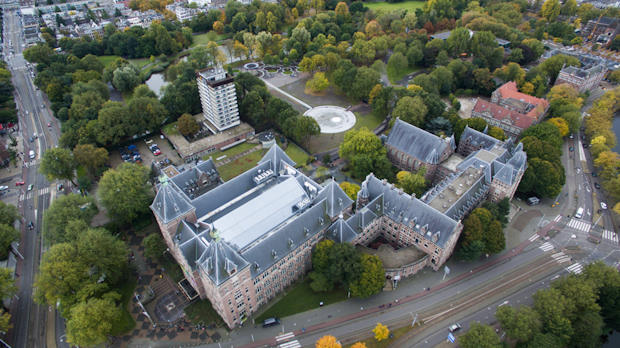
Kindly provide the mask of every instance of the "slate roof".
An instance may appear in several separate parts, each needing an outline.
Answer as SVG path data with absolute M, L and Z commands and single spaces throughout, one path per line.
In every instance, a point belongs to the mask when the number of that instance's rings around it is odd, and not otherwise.
M 489 149 L 496 145 L 503 143 L 499 139 L 494 138 L 489 135 L 471 128 L 466 125 L 466 126 L 460 138 L 460 142 L 467 140 L 473 145 L 482 148 Z
M 328 230 L 324 236 L 329 239 L 333 240 L 339 243 L 349 242 L 353 240 L 357 237 L 357 234 L 345 220 L 341 216 Z
M 425 234 L 429 239 L 433 236 L 437 237 L 436 244 L 443 248 L 459 223 L 418 199 L 407 194 L 395 188 L 393 185 L 378 179 L 371 172 L 365 180 L 371 200 L 366 206 L 369 210 L 376 208 L 376 204 L 380 206 L 379 212 L 386 215 L 395 221 L 409 226 L 415 231 L 421 234 Z M 354 227 L 350 221 L 353 217 L 347 221 L 351 227 Z M 376 200 L 378 197 L 382 200 Z
M 286 163 L 293 167 L 297 164 L 292 160 L 290 158 L 277 144 L 274 144 L 263 157 L 258 163 L 264 163 L 270 161 L 272 166 L 272 170 L 275 172 L 279 171 L 281 167 L 281 161 Z
M 177 188 L 166 180 L 160 184 L 154 200 L 150 207 L 153 212 L 158 216 L 163 223 L 166 223 L 175 219 L 182 215 L 183 215 L 195 208 L 190 203 L 177 189 Z
M 353 202 L 334 180 L 329 180 L 322 190 L 317 194 L 317 200 L 325 198 L 328 206 L 328 210 L 327 212 L 330 217 L 333 218 L 337 217 L 342 211 L 347 209 L 351 206 Z
M 219 285 L 225 281 L 234 274 L 237 273 L 249 265 L 249 263 L 240 255 L 224 240 L 215 240 L 210 243 L 202 255 L 198 262 L 201 269 L 205 271 L 207 275 L 211 278 L 216 285 Z
M 423 162 L 433 164 L 438 164 L 440 160 L 440 156 L 449 145 L 454 149 L 454 140 L 453 136 L 448 139 L 441 138 L 433 134 L 416 127 L 397 118 L 394 125 L 391 130 L 387 139 L 387 144 Z

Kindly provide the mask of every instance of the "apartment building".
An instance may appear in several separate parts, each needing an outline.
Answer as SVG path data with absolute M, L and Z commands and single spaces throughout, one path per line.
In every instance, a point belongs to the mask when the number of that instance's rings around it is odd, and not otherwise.
M 211 132 L 218 133 L 229 128 L 239 125 L 240 121 L 234 82 L 234 78 L 220 68 L 206 69 L 197 72 L 197 81 L 201 102 L 203 114 L 207 126 Z

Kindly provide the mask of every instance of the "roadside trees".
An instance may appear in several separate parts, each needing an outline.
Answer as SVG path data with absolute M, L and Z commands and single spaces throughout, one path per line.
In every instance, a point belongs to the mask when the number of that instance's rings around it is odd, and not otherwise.
M 128 223 L 142 214 L 148 212 L 148 206 L 152 199 L 147 183 L 149 176 L 149 170 L 143 166 L 136 164 L 124 163 L 115 169 L 111 169 L 105 172 L 99 183 L 99 193 L 102 203 L 106 208 L 111 217 L 122 223 Z

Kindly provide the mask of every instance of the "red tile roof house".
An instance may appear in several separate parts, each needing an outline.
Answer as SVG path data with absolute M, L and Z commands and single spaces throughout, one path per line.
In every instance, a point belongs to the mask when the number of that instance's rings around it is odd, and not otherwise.
M 544 99 L 538 98 L 519 92 L 515 82 L 511 81 L 504 84 L 494 91 L 489 102 L 480 98 L 479 97 L 473 109 L 471 116 L 485 119 L 489 125 L 496 126 L 502 128 L 507 136 L 518 136 L 521 132 L 542 119 L 549 107 L 549 103 Z

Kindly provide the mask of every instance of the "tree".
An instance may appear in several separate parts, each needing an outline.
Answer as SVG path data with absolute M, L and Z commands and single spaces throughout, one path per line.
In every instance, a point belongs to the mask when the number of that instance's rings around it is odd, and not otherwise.
M 546 0 L 543 4 L 541 10 L 541 16 L 545 18 L 548 22 L 552 22 L 553 21 L 557 18 L 560 13 L 561 9 L 561 6 L 559 0 Z
M 417 173 L 413 173 L 406 171 L 402 171 L 398 172 L 396 176 L 397 180 L 397 185 L 401 188 L 408 194 L 414 194 L 419 197 L 422 195 L 426 187 L 426 181 L 425 177 L 426 171 L 426 167 L 422 167 Z
M 313 78 L 307 81 L 306 84 L 306 88 L 315 93 L 321 92 L 325 90 L 329 85 L 329 81 L 328 80 L 323 72 L 316 72 L 313 77 Z
M 351 130 L 345 133 L 344 140 L 341 144 L 339 150 L 340 157 L 348 161 L 355 177 L 362 178 L 366 176 L 370 171 L 379 177 L 391 177 L 392 173 L 392 168 L 391 164 L 387 158 L 387 153 L 380 140 L 377 136 L 366 128 L 363 127 L 357 130 Z
M 501 347 L 500 339 L 497 335 L 494 330 L 491 326 L 481 324 L 476 322 L 472 322 L 469 330 L 464 334 L 458 337 L 458 343 L 460 347 L 465 348 L 497 348 Z
M 542 327 L 538 313 L 531 308 L 526 306 L 521 306 L 517 311 L 511 306 L 505 305 L 498 308 L 496 313 L 496 317 L 509 337 L 520 342 L 527 342 L 531 340 L 537 332 L 538 334 Z
M 152 233 L 143 239 L 142 244 L 144 247 L 144 255 L 154 260 L 160 260 L 167 249 L 167 246 L 159 233 Z
M 106 208 L 110 216 L 122 223 L 128 223 L 140 215 L 147 212 L 149 204 L 152 199 L 147 183 L 149 176 L 148 169 L 140 165 L 127 163 L 124 163 L 115 169 L 111 169 L 105 172 L 99 183 L 99 192 L 102 203 Z
M 330 335 L 326 335 L 317 340 L 315 347 L 318 348 L 342 348 L 341 344 L 337 341 L 336 337 Z
M 90 224 L 93 217 L 97 214 L 98 210 L 93 197 L 89 196 L 84 196 L 72 193 L 67 195 L 61 195 L 56 198 L 45 212 L 43 218 L 43 236 L 46 242 L 50 245 L 71 241 L 76 239 L 77 235 L 73 234 L 67 235 L 67 228 L 70 222 L 79 220 L 85 222 L 86 225 Z
M 582 274 L 586 281 L 593 285 L 598 295 L 597 302 L 601 308 L 601 314 L 605 322 L 605 325 L 615 330 L 620 327 L 620 273 L 613 267 L 607 265 L 600 261 L 586 265 Z
M 366 344 L 363 342 L 358 342 L 354 343 L 351 347 L 352 348 L 367 348 Z
M 69 180 L 75 186 L 77 186 L 73 180 L 74 178 L 74 173 L 76 166 L 75 160 L 71 151 L 66 148 L 55 148 L 49 149 L 43 153 L 40 166 L 39 171 L 46 176 L 48 180 Z
M 569 132 L 569 128 L 567 123 L 564 119 L 557 117 L 553 117 L 555 118 L 551 118 L 547 121 L 549 122 L 558 128 L 560 135 L 563 137 L 567 136 Z
M 388 61 L 387 67 L 387 71 L 389 75 L 393 77 L 400 76 L 405 72 L 409 64 L 407 58 L 400 52 L 396 52 L 391 55 Z
M 451 31 L 450 35 L 446 41 L 446 45 L 449 51 L 452 56 L 458 56 L 459 54 L 469 52 L 470 33 L 468 29 L 463 27 L 459 27 Z
M 525 71 L 516 63 L 510 63 L 500 68 L 499 68 L 494 71 L 494 75 L 499 78 L 507 82 L 510 81 L 515 81 L 519 85 L 521 85 L 525 78 Z
M 91 144 L 80 144 L 75 147 L 73 151 L 73 156 L 76 162 L 80 165 L 84 166 L 88 170 L 91 175 L 95 175 L 99 169 L 103 167 L 108 160 L 108 151 L 104 148 L 96 147 Z
M 389 336 L 389 332 L 390 332 L 387 326 L 386 326 L 381 323 L 377 323 L 376 327 L 372 330 L 375 336 L 374 336 L 377 341 L 381 341 L 387 339 Z
M 119 320 L 122 314 L 121 310 L 112 299 L 101 299 L 93 298 L 78 304 L 71 309 L 69 319 L 67 322 L 67 341 L 72 344 L 82 346 L 93 346 L 103 343 L 112 332 L 114 322 Z
M 117 68 L 113 73 L 112 83 L 116 89 L 122 92 L 128 92 L 132 90 L 141 83 L 140 73 L 138 69 L 134 64 L 128 64 L 124 66 Z
M 13 277 L 12 271 L 6 268 L 0 268 L 0 299 L 3 300 L 11 297 L 17 292 L 17 288 L 15 284 Z M 10 321 L 11 317 L 9 313 L 5 312 L 3 306 L 0 310 L 0 331 L 6 332 L 13 327 Z
M 506 139 L 506 137 L 503 129 L 499 127 L 495 126 L 491 126 L 488 130 L 487 134 L 490 136 L 502 141 Z
M 360 186 L 354 183 L 349 183 L 351 182 L 344 181 L 339 184 L 340 188 L 353 200 L 355 201 L 357 198 L 357 194 L 360 189 Z
M 382 262 L 376 255 L 362 254 L 361 259 L 362 272 L 358 277 L 358 278 L 349 284 L 352 295 L 357 297 L 364 298 L 380 293 L 385 285 L 385 273 Z
M 413 125 L 419 127 L 423 124 L 427 113 L 427 109 L 425 104 L 421 97 L 417 96 L 413 97 L 405 96 L 398 101 L 392 113 L 392 123 L 398 118 L 403 121 Z
M 489 31 L 479 31 L 474 34 L 471 41 L 471 50 L 475 58 L 480 61 L 483 67 L 488 67 L 491 71 L 500 66 L 503 58 L 503 48 L 499 47 L 496 41 L 495 35 Z
M 526 193 L 533 193 L 541 197 L 546 197 L 553 198 L 560 192 L 565 181 L 565 177 L 563 167 L 557 163 L 553 163 L 543 159 L 537 158 L 528 158 L 528 167 L 523 177 L 519 186 L 519 191 Z
M 367 100 L 370 92 L 374 86 L 380 82 L 380 74 L 372 69 L 366 67 L 362 67 L 358 69 L 352 84 L 349 86 L 349 94 L 353 97 L 360 100 Z
M 0 224 L 0 260 L 4 260 L 8 257 L 8 253 L 12 242 L 20 240 L 20 233 L 12 226 L 4 224 Z
M 185 136 L 192 136 L 197 133 L 200 129 L 198 122 L 189 114 L 186 113 L 181 115 L 177 121 L 177 128 L 180 133 Z
M 568 308 L 566 306 L 567 302 L 565 298 L 559 290 L 551 287 L 550 289 L 540 290 L 534 294 L 534 309 L 540 316 L 543 328 L 543 332 L 547 332 L 552 334 L 555 336 L 564 344 L 568 342 L 573 333 L 570 321 L 567 317 Z
M 4 224 L 6 225 L 13 226 L 15 221 L 20 217 L 20 215 L 17 209 L 14 205 L 5 203 L 6 202 L 0 201 L 0 224 Z

